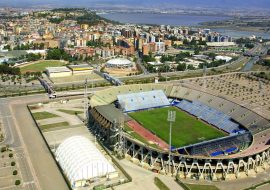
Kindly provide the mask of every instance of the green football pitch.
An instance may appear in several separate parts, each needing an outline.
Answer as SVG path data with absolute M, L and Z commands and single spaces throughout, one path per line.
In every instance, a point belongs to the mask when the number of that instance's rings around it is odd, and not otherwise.
M 66 65 L 66 64 L 67 63 L 56 60 L 54 61 L 55 60 L 46 60 L 42 61 L 38 61 L 32 64 L 27 65 L 20 68 L 21 73 L 23 73 L 23 74 L 27 72 L 41 72 L 45 71 L 46 67 L 58 67 Z
M 130 116 L 138 122 L 145 128 L 155 134 L 169 144 L 169 124 L 167 120 L 168 110 L 176 111 L 176 119 L 172 126 L 172 146 L 176 147 L 180 147 L 208 140 L 214 139 L 226 136 L 228 135 L 224 132 L 219 130 L 201 121 L 185 112 L 184 112 L 179 109 L 175 107 L 168 107 L 164 108 L 159 108 L 151 110 L 129 113 Z

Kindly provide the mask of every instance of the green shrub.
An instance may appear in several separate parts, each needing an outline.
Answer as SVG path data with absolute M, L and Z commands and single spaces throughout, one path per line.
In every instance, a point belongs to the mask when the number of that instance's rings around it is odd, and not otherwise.
M 11 166 L 15 166 L 16 164 L 13 160 L 11 163 Z
M 17 175 L 18 174 L 17 170 L 14 170 L 13 173 L 13 175 Z
M 5 147 L 1 147 L 1 151 L 2 153 L 8 150 L 7 149 L 6 147 Z
M 21 181 L 20 183 L 20 180 L 16 180 L 15 183 L 16 186 L 20 185 Z

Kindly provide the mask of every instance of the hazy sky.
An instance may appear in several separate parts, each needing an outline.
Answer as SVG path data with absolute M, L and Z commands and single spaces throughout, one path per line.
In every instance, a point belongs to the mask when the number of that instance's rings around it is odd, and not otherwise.
M 105 5 L 111 5 L 116 6 L 120 5 L 125 6 L 131 5 L 133 6 L 150 7 L 148 8 L 155 7 L 210 7 L 220 7 L 237 9 L 242 8 L 261 8 L 270 9 L 270 0 L 0 0 L 0 6 L 15 6 L 24 7 L 36 5 L 40 5 L 63 6 L 74 6 L 89 7 Z

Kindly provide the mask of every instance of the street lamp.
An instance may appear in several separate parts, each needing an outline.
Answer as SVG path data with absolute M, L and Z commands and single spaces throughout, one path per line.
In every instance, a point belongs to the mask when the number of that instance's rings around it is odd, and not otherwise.
M 172 127 L 172 123 L 175 122 L 176 116 L 176 111 L 170 111 L 169 109 L 168 114 L 167 120 L 169 123 L 170 128 L 169 141 L 169 173 L 171 173 L 171 146 L 172 148 L 171 139 Z

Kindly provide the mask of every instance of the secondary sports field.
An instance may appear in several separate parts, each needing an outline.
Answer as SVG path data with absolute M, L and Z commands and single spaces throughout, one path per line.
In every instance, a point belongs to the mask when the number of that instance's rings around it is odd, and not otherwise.
M 32 72 L 43 72 L 46 68 L 47 67 L 57 67 L 62 66 L 66 64 L 65 62 L 59 61 L 43 60 L 45 61 L 39 61 L 32 63 L 29 64 L 21 67 L 21 69 L 20 67 L 21 73 Z
M 164 108 L 161 108 L 150 110 L 130 113 L 129 115 L 138 122 L 153 133 L 155 134 L 169 144 L 169 124 L 167 120 L 168 110 L 176 111 L 176 120 L 172 127 L 172 146 L 176 147 L 180 147 L 204 141 L 226 136 L 226 133 L 217 129 L 212 126 L 208 125 L 201 121 L 182 111 L 177 108 L 173 107 L 168 107 Z

